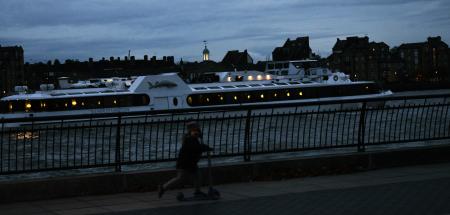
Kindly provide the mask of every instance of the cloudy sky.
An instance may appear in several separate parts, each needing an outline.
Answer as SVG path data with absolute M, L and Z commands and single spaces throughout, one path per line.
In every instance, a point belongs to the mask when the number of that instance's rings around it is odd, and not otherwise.
M 34 62 L 52 59 L 73 59 L 86 60 L 90 57 L 97 58 L 113 56 L 126 56 L 129 50 L 138 58 L 143 58 L 144 54 L 161 56 L 166 55 L 174 55 L 176 59 L 201 60 L 202 41 L 207 39 L 213 60 L 221 60 L 227 50 L 240 49 L 247 49 L 256 60 L 264 60 L 269 56 L 274 47 L 282 45 L 287 37 L 309 36 L 313 51 L 327 57 L 337 38 L 356 35 L 361 36 L 368 35 L 372 41 L 383 41 L 392 47 L 403 42 L 415 42 L 424 41 L 430 35 L 441 35 L 443 40 L 450 44 L 450 0 L 259 0 L 228 0 L 224 1 L 204 0 L 55 0 L 0 0 L 0 45 L 23 45 L 26 61 Z

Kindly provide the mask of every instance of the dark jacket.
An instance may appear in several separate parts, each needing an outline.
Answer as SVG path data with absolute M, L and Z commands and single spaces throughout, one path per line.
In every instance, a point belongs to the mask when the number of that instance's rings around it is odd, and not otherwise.
M 198 168 L 197 164 L 201 157 L 201 153 L 212 150 L 213 149 L 204 144 L 200 143 L 198 138 L 192 137 L 189 135 L 185 135 L 183 138 L 183 143 L 179 153 L 176 165 L 177 170 L 178 169 L 182 169 L 192 171 L 196 171 Z

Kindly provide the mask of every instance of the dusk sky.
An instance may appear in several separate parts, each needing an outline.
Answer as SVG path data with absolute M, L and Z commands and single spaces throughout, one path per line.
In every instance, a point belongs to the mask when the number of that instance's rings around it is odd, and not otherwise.
M 220 61 L 228 50 L 247 49 L 255 60 L 264 60 L 270 56 L 274 47 L 281 46 L 288 37 L 309 36 L 311 49 L 322 56 L 328 56 L 336 39 L 348 36 L 369 36 L 371 41 L 384 41 L 391 47 L 407 42 L 424 42 L 428 36 L 441 36 L 446 43 L 450 44 L 450 0 L 317 0 L 313 1 L 299 0 L 229 0 L 225 1 L 199 0 L 169 0 L 163 1 L 141 0 L 78 0 L 74 1 L 28 0 L 0 0 L 0 45 L 23 45 L 25 52 L 25 60 L 32 62 L 52 60 L 78 59 L 84 61 L 91 57 L 97 60 L 103 57 L 107 58 L 127 55 L 129 50 L 138 59 L 142 59 L 144 54 L 160 58 L 164 55 L 173 55 L 177 61 L 181 58 L 190 61 L 201 61 L 202 41 L 207 40 L 212 60 Z

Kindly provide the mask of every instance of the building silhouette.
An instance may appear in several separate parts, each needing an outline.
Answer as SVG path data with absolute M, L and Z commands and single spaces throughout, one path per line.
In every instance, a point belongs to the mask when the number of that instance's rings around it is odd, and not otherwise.
M 363 37 L 358 37 L 347 37 L 346 39 L 342 40 L 338 38 L 332 50 L 332 54 L 328 58 L 329 67 L 334 70 L 339 70 L 349 74 L 353 80 L 374 80 L 378 81 L 383 79 L 389 72 L 389 61 L 390 57 L 389 46 L 383 42 L 369 42 L 369 38 L 367 36 Z
M 309 37 L 299 37 L 294 40 L 291 40 L 288 38 L 282 47 L 277 47 L 273 50 L 272 55 L 272 59 L 275 61 L 299 60 L 300 60 L 312 58 L 312 53 L 311 49 L 309 45 Z
M 3 95 L 11 93 L 16 85 L 22 85 L 24 77 L 24 52 L 22 46 L 16 46 L 2 47 L 0 44 L 0 95 L 4 96 Z
M 253 59 L 245 49 L 242 53 L 237 50 L 232 50 L 227 52 L 221 62 L 223 64 L 227 66 L 230 66 L 237 70 L 244 70 L 248 69 L 249 65 L 253 65 Z
M 405 43 L 400 45 L 392 54 L 399 58 L 404 62 L 406 74 L 411 80 L 422 81 L 426 80 L 429 81 L 434 81 L 449 80 L 449 48 L 447 44 L 441 40 L 440 36 L 435 37 L 428 37 L 426 42 L 410 43 Z

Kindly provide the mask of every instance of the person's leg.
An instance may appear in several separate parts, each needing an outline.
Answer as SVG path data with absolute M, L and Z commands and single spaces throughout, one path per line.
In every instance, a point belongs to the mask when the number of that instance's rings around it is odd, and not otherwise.
M 179 169 L 178 171 L 177 169 L 177 176 L 173 178 L 163 185 L 162 187 L 164 190 L 168 190 L 173 188 L 175 187 L 185 180 L 186 176 L 186 172 L 183 170 Z
M 164 184 L 159 186 L 159 188 L 158 197 L 161 198 L 166 190 L 171 189 L 179 185 L 179 184 L 184 182 L 187 177 L 187 172 L 184 170 L 179 169 L 178 171 L 177 169 L 177 176 L 173 178 Z
M 198 168 L 196 171 L 192 172 L 191 176 L 192 176 L 194 188 L 195 189 L 195 193 L 201 193 L 201 176 L 200 171 Z

